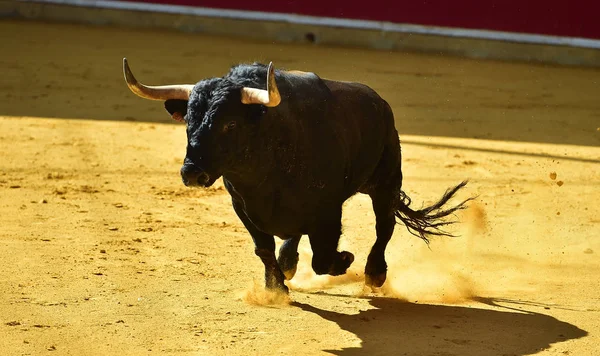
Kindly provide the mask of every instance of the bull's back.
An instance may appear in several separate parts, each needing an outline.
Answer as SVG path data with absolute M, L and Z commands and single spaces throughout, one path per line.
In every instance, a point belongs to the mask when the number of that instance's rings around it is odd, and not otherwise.
M 302 76 L 287 72 L 283 86 L 285 109 L 281 111 L 289 125 L 285 141 L 289 142 L 295 152 L 294 168 L 293 176 L 297 183 L 306 182 L 310 185 L 324 186 L 324 190 L 318 190 L 327 199 L 334 196 L 343 201 L 358 191 L 361 186 L 370 179 L 386 146 L 392 144 L 397 135 L 394 125 L 393 115 L 389 106 L 374 90 L 364 84 L 323 79 L 312 73 L 303 73 Z M 283 160 L 290 155 L 286 151 Z

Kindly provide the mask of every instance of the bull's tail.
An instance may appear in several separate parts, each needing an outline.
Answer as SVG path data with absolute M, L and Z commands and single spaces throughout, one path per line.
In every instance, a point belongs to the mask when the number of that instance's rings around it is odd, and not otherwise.
M 468 183 L 464 181 L 454 187 L 447 190 L 438 202 L 428 207 L 418 210 L 414 210 L 409 207 L 411 200 L 402 190 L 400 193 L 395 214 L 398 219 L 402 221 L 410 233 L 422 239 L 429 244 L 429 236 L 455 236 L 442 229 L 446 226 L 458 222 L 455 220 L 445 220 L 448 216 L 453 214 L 457 211 L 467 208 L 466 202 L 474 199 L 473 197 L 465 200 L 457 205 L 444 210 L 444 205 L 462 188 Z

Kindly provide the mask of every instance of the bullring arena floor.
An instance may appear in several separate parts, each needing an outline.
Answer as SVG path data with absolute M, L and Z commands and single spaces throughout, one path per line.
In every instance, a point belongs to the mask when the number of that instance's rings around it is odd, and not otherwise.
M 1 26 L 0 87 L 0 349 L 4 355 L 135 355 L 158 354 L 232 355 L 318 355 L 591 355 L 600 353 L 600 71 L 352 49 L 259 43 L 189 34 L 25 22 L 2 21 Z M 364 292 L 362 270 L 374 236 L 374 219 L 367 196 L 355 196 L 345 205 L 341 247 L 355 253 L 357 259 L 346 277 L 317 277 L 311 273 L 308 241 L 302 241 L 299 272 L 291 282 L 290 300 L 275 299 L 261 291 L 263 266 L 253 252 L 253 243 L 234 213 L 221 182 L 207 190 L 184 188 L 178 174 L 186 146 L 184 126 L 171 121 L 159 102 L 141 100 L 129 92 L 124 83 L 120 64 L 125 55 L 139 79 L 149 84 L 188 82 L 224 74 L 232 64 L 257 60 L 274 62 L 279 67 L 316 72 L 323 77 L 364 82 L 378 91 L 393 107 L 403 144 L 405 188 L 417 204 L 438 198 L 447 187 L 469 177 L 471 181 L 463 196 L 480 195 L 454 231 L 462 235 L 453 239 L 435 239 L 429 248 L 399 225 L 386 253 L 390 266 L 388 282 L 379 293 Z

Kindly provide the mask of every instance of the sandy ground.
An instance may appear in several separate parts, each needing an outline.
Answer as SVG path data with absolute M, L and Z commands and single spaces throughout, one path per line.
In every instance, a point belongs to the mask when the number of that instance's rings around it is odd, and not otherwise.
M 0 21 L 0 70 L 0 350 L 6 355 L 72 354 L 77 355 L 195 354 L 200 355 L 318 355 L 592 355 L 600 353 L 600 71 L 348 49 L 252 43 L 188 34 Z M 380 293 L 364 293 L 362 271 L 370 245 L 374 242 L 374 218 L 367 196 L 355 196 L 345 205 L 341 247 L 355 253 L 357 259 L 346 276 L 331 278 L 312 274 L 308 242 L 303 240 L 298 274 L 290 283 L 290 300 L 273 300 L 262 291 L 263 265 L 253 253 L 253 243 L 234 213 L 221 182 L 206 190 L 184 188 L 178 173 L 185 151 L 185 130 L 165 113 L 161 104 L 136 98 L 123 84 L 120 59 L 127 55 L 137 76 L 148 84 L 191 81 L 224 74 L 233 63 L 271 60 L 283 68 L 314 71 L 328 78 L 363 81 L 376 89 L 392 104 L 403 143 L 405 190 L 418 202 L 432 202 L 449 186 L 469 177 L 471 182 L 463 196 L 480 195 L 454 230 L 461 237 L 434 239 L 429 248 L 399 225 L 388 248 L 389 278 Z

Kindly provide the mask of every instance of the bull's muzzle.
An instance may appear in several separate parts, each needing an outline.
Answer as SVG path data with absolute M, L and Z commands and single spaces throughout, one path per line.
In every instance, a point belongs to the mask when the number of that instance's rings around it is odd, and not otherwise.
M 191 169 L 185 166 L 181 170 L 181 174 L 184 185 L 189 186 L 208 186 L 211 180 L 209 175 L 205 172 L 200 170 L 195 169 Z

